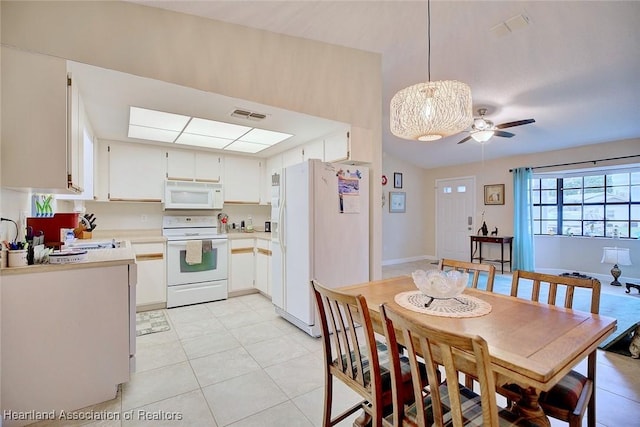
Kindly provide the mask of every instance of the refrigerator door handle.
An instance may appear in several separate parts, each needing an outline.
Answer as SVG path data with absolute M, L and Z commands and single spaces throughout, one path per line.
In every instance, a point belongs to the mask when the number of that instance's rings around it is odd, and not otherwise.
M 282 252 L 285 253 L 285 247 L 284 243 L 285 241 L 284 236 L 285 228 L 283 220 L 286 201 L 283 198 L 281 199 L 278 222 L 279 220 L 278 227 L 278 236 L 280 247 Z

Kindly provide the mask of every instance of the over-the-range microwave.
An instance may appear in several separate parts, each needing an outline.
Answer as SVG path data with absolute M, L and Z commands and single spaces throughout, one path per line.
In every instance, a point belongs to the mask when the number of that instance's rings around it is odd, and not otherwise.
M 223 191 L 222 184 L 218 183 L 188 181 L 170 180 L 165 180 L 165 187 L 164 209 L 222 209 L 223 205 Z

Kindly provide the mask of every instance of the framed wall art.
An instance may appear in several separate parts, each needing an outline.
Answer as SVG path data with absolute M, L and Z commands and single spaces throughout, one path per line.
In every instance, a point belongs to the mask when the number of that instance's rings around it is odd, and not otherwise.
M 484 205 L 504 205 L 505 188 L 505 184 L 494 184 L 490 185 L 484 185 Z
M 406 206 L 406 192 L 389 192 L 389 213 L 404 213 Z
M 402 188 L 403 186 L 403 177 L 402 173 L 399 173 L 395 172 L 394 175 L 394 188 Z

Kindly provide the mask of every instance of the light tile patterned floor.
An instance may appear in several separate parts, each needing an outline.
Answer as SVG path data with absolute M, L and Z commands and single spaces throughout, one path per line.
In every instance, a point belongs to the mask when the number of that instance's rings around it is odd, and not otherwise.
M 87 425 L 98 426 L 201 426 L 266 427 L 321 426 L 322 417 L 323 387 L 321 342 L 305 334 L 275 314 L 270 301 L 257 293 L 222 301 L 166 310 L 172 326 L 171 330 L 138 337 L 137 346 L 137 371 L 128 383 L 124 384 L 116 399 L 97 406 L 94 410 L 134 414 L 132 420 L 89 423 L 39 423 L 38 426 Z M 640 412 L 640 361 L 607 352 L 599 352 L 597 400 L 599 426 L 615 427 L 637 425 Z M 336 405 L 340 410 L 357 401 L 357 396 L 340 383 L 335 383 Z M 427 261 L 385 267 L 384 277 L 410 273 L 417 268 L 429 268 Z M 182 419 L 161 421 L 139 419 L 140 414 L 163 414 L 166 419 L 176 415 Z M 353 417 L 339 425 L 350 427 Z M 563 423 L 552 420 L 552 426 L 567 426 Z

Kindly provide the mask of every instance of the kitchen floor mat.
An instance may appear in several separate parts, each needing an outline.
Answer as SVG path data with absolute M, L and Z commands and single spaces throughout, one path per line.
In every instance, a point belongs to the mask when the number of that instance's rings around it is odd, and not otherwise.
M 140 336 L 170 330 L 170 326 L 163 310 L 156 310 L 150 311 L 136 313 L 136 336 Z

